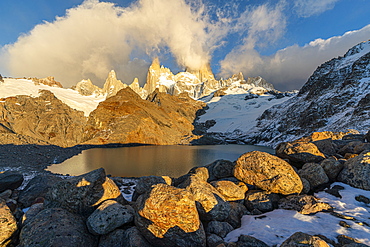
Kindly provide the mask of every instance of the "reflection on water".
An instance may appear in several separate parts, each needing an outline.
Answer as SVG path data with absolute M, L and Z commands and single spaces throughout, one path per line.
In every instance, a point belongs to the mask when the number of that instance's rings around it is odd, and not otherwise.
M 177 177 L 187 173 L 192 167 L 206 165 L 218 159 L 225 159 L 233 161 L 237 159 L 243 153 L 257 150 L 272 153 L 275 151 L 267 147 L 248 145 L 208 145 L 206 146 L 144 146 L 132 147 L 110 148 L 96 148 L 82 151 L 82 153 L 67 160 L 60 164 L 49 166 L 47 170 L 62 174 L 79 175 L 101 167 L 105 168 L 107 174 L 124 177 L 135 177 L 151 175 L 165 175 Z

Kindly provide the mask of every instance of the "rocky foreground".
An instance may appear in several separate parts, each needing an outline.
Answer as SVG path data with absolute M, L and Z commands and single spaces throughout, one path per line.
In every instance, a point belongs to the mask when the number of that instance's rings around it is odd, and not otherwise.
M 269 246 L 262 241 L 247 235 L 241 235 L 236 242 L 225 242 L 225 236 L 234 229 L 241 226 L 242 215 L 258 215 L 277 209 L 293 210 L 303 215 L 312 215 L 322 211 L 339 218 L 339 224 L 335 228 L 348 228 L 347 220 L 366 227 L 370 227 L 369 222 L 358 222 L 355 218 L 339 213 L 330 205 L 312 196 L 315 191 L 324 191 L 341 199 L 341 186 L 330 186 L 336 180 L 357 188 L 370 191 L 370 167 L 369 163 L 370 151 L 370 133 L 363 135 L 353 132 L 317 132 L 295 141 L 282 143 L 276 148 L 276 156 L 257 151 L 242 154 L 235 162 L 219 160 L 205 166 L 193 168 L 189 173 L 177 178 L 150 176 L 138 179 L 131 201 L 125 200 L 119 188 L 127 186 L 122 178 L 107 177 L 102 168 L 83 175 L 64 179 L 54 175 L 38 175 L 19 189 L 24 179 L 22 174 L 8 171 L 0 174 L 0 246 L 177 246 Z M 281 246 L 368 246 L 349 236 L 339 235 L 334 239 L 321 235 L 314 236 L 301 232 L 297 232 L 282 243 Z M 360 195 L 355 198 L 369 208 L 370 198 Z

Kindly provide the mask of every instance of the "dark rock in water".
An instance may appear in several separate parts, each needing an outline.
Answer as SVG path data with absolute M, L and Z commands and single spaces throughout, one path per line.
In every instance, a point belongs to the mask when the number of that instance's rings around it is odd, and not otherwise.
M 245 197 L 245 193 L 247 192 L 248 188 L 243 182 L 238 182 L 237 184 L 233 182 L 225 180 L 221 180 L 217 181 L 212 181 L 210 184 L 217 189 L 218 192 L 224 197 L 226 201 L 234 201 L 243 200 Z
M 280 200 L 280 196 L 277 194 L 271 193 L 264 191 L 251 191 L 247 193 L 245 200 L 245 205 L 249 211 L 251 211 L 255 209 L 259 210 L 261 212 L 268 212 L 273 210 L 277 208 L 278 202 Z
M 18 229 L 16 220 L 12 214 L 10 209 L 9 208 L 6 204 L 4 200 L 0 199 L 0 246 L 9 246 L 7 245 L 11 243 L 11 238 L 13 235 L 17 230 Z
M 305 233 L 299 232 L 297 232 L 292 235 L 279 246 L 284 247 L 296 247 L 305 246 L 309 247 L 310 246 L 314 247 L 318 246 L 323 247 L 329 247 L 329 246 L 325 241 L 318 237 L 314 236 Z
M 279 144 L 276 148 L 276 155 L 281 158 L 283 159 L 287 159 L 299 167 L 306 163 L 312 163 L 321 162 L 324 158 L 325 160 L 325 155 L 321 152 L 320 151 L 315 144 L 308 142 L 284 142 Z
M 292 195 L 287 197 L 280 200 L 278 204 L 279 209 L 294 210 L 302 214 L 313 214 L 318 212 L 327 211 L 332 211 L 332 207 L 329 204 L 321 202 L 313 196 L 309 195 Z
M 329 182 L 329 179 L 324 170 L 323 167 L 318 164 L 314 163 L 306 163 L 298 172 L 299 176 L 304 178 L 308 180 L 312 189 L 316 187 Z
M 215 234 L 223 238 L 230 232 L 235 229 L 228 223 L 226 222 L 214 221 L 210 221 L 212 222 L 209 222 L 206 229 L 206 233 L 209 234 Z
M 16 189 L 17 188 L 22 184 L 24 180 L 23 175 L 16 172 L 9 171 L 5 171 L 0 173 L 0 193 L 5 191 L 9 189 L 12 190 Z
M 182 188 L 187 190 L 192 193 L 196 202 L 197 208 L 200 216 L 202 220 L 207 221 L 215 220 L 219 221 L 223 221 L 228 217 L 230 209 L 230 205 L 225 199 L 212 185 L 201 179 L 196 175 L 192 175 L 177 187 Z M 207 178 L 204 179 L 207 180 Z
M 242 235 L 238 238 L 237 245 L 239 247 L 268 247 L 268 245 L 262 241 L 251 236 L 246 235 Z
M 278 193 L 286 195 L 288 194 L 299 193 L 302 191 L 303 187 L 301 180 L 290 164 L 279 158 L 270 154 L 258 151 L 254 151 L 242 155 L 237 159 L 234 171 L 234 176 L 247 184 L 255 185 L 263 190 L 273 193 Z
M 231 209 L 228 217 L 225 221 L 229 223 L 234 229 L 241 227 L 241 220 L 242 216 L 249 213 L 245 206 L 243 204 L 235 202 L 230 202 L 230 205 Z
M 369 178 L 370 176 L 370 152 L 364 152 L 356 157 L 348 160 L 344 165 L 343 169 L 340 173 L 338 177 L 338 181 L 340 181 L 350 185 L 356 188 L 367 190 L 370 190 L 370 182 Z
M 115 183 L 105 175 L 105 169 L 101 168 L 86 174 L 62 180 L 51 187 L 45 197 L 45 208 L 54 208 L 61 207 L 73 213 L 82 215 L 87 217 L 104 201 L 110 199 L 117 200 L 125 204 L 123 198 L 119 189 Z
M 200 221 L 193 195 L 189 191 L 164 184 L 157 184 L 152 187 L 152 189 L 139 197 L 136 203 L 136 210 L 137 214 L 135 218 L 135 223 L 137 227 L 151 245 L 166 247 L 185 246 L 206 246 L 206 236 L 201 221 Z
M 97 238 L 89 234 L 84 221 L 80 216 L 71 213 L 62 208 L 52 208 L 43 210 L 27 223 L 22 229 L 20 235 L 20 247 L 53 246 L 57 247 L 68 246 L 97 246 Z
M 31 179 L 25 188 L 21 191 L 20 192 L 18 201 L 25 207 L 30 207 L 34 201 L 38 198 L 44 198 L 50 187 L 51 187 L 60 181 L 64 180 L 63 179 L 59 177 L 52 175 L 37 175 L 37 176 Z
M 117 202 L 112 200 L 107 200 L 102 203 L 88 218 L 86 223 L 89 231 L 95 235 L 104 235 L 125 224 L 133 221 L 134 217 L 134 210 L 131 206 L 127 205 L 124 206 Z

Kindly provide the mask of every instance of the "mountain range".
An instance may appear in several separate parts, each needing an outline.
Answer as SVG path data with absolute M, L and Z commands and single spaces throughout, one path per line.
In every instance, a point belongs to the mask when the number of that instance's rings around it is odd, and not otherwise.
M 366 132 L 370 127 L 370 121 L 368 117 L 370 97 L 370 65 L 370 40 L 359 44 L 352 48 L 342 57 L 335 58 L 319 66 L 305 84 L 299 91 L 280 92 L 261 77 L 253 77 L 245 78 L 242 73 L 236 74 L 229 78 L 217 80 L 208 65 L 198 70 L 188 70 L 175 74 L 160 64 L 159 59 L 154 59 L 148 71 L 146 83 L 141 87 L 137 78 L 129 86 L 116 78 L 115 71 L 110 71 L 102 89 L 95 85 L 89 80 L 82 80 L 70 89 L 66 89 L 51 76 L 43 79 L 31 78 L 16 79 L 0 77 L 0 144 L 50 144 L 66 147 L 81 144 L 136 143 L 164 145 L 181 144 L 245 143 L 275 146 L 279 142 L 292 140 L 309 134 L 314 131 L 341 131 L 345 129 L 355 129 Z

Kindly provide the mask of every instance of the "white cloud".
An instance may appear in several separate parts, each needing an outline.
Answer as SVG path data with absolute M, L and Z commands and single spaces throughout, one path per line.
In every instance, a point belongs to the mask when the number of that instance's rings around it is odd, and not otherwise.
M 198 68 L 209 61 L 212 48 L 228 31 L 221 22 L 210 23 L 202 3 L 193 1 L 190 6 L 183 0 L 140 0 L 127 8 L 122 8 L 111 3 L 94 0 L 86 0 L 80 6 L 67 10 L 66 15 L 62 17 L 57 17 L 55 21 L 42 23 L 36 26 L 29 33 L 22 36 L 13 44 L 4 47 L 1 58 L 6 62 L 9 72 L 12 76 L 29 76 L 44 77 L 52 74 L 66 86 L 71 86 L 83 78 L 90 78 L 94 83 L 102 85 L 110 69 L 116 70 L 118 77 L 127 83 L 131 83 L 137 73 L 142 74 L 139 79 L 143 83 L 148 64 L 142 61 L 131 61 L 130 57 L 131 53 L 145 53 L 152 57 L 167 51 L 173 55 L 180 66 Z M 220 30 L 219 34 L 215 31 Z
M 294 3 L 294 9 L 298 16 L 306 18 L 311 16 L 313 15 L 317 15 L 322 13 L 333 8 L 338 0 L 295 0 Z
M 299 89 L 305 83 L 309 77 L 318 66 L 324 62 L 329 60 L 334 57 L 341 56 L 351 47 L 363 41 L 369 40 L 370 34 L 370 24 L 361 29 L 348 32 L 341 36 L 337 36 L 326 39 L 317 39 L 304 46 L 293 45 L 279 51 L 271 56 L 262 56 L 253 49 L 246 52 L 243 47 L 230 53 L 221 64 L 224 76 L 228 75 L 232 71 L 242 71 L 247 76 L 261 76 L 269 82 L 273 83 L 277 89 L 284 90 Z

